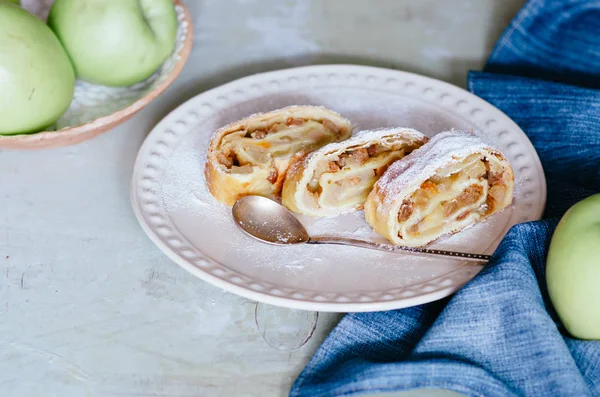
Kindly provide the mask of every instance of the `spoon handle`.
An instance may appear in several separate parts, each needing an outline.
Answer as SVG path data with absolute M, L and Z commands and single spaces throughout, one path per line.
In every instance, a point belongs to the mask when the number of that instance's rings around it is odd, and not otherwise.
M 441 256 L 458 258 L 470 261 L 487 262 L 492 257 L 489 255 L 477 254 L 451 251 L 423 248 L 400 246 L 389 244 L 385 244 L 375 243 L 357 239 L 337 237 L 333 236 L 316 236 L 309 239 L 306 243 L 313 244 L 331 244 L 355 246 L 376 250 L 390 252 L 404 252 L 437 256 Z

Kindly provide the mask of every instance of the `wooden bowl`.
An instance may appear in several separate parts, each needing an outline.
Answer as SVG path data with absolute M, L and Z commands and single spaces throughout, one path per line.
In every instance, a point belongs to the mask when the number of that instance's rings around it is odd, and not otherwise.
M 0 149 L 42 149 L 72 145 L 91 139 L 113 128 L 129 119 L 163 92 L 178 76 L 187 60 L 192 48 L 193 28 L 190 13 L 184 5 L 182 0 L 174 0 L 179 22 L 176 47 L 173 53 L 151 77 L 144 81 L 129 87 L 108 87 L 77 80 L 73 99 L 69 108 L 50 130 L 33 134 L 29 134 L 5 136 L 0 135 Z M 23 7 L 33 11 L 44 20 L 47 10 L 50 2 L 46 1 L 39 9 L 28 7 L 22 0 Z

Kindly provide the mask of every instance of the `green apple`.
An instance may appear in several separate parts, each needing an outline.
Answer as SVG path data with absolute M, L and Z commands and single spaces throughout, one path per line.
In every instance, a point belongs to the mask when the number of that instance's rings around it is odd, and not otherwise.
M 561 320 L 572 336 L 582 339 L 600 339 L 600 193 L 581 201 L 569 209 L 560 221 L 552 238 L 547 260 L 546 279 L 550 298 Z
M 66 110 L 71 102 L 74 90 L 75 76 L 73 68 L 65 51 L 52 31 L 39 19 L 18 6 L 8 2 L 0 1 L 0 135 L 8 135 L 37 132 L 54 123 Z
M 70 56 L 78 77 L 93 83 L 114 86 L 127 86 L 142 81 L 152 75 L 173 51 L 175 45 L 178 21 L 172 0 L 55 0 L 49 15 L 48 24 L 57 35 Z

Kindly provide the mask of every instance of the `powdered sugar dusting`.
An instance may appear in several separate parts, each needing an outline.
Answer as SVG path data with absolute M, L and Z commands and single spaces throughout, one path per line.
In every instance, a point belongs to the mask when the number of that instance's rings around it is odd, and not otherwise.
M 389 139 L 397 137 L 402 137 L 408 140 L 421 140 L 426 139 L 425 135 L 413 129 L 407 128 L 388 128 L 384 129 L 366 130 L 356 132 L 352 137 L 344 141 L 330 143 L 311 153 L 305 160 L 306 163 L 312 158 L 325 154 L 332 153 L 354 146 L 359 146 L 367 143 L 371 143 L 386 139 Z
M 171 212 L 184 211 L 190 213 L 198 211 L 198 207 L 205 208 L 210 206 L 212 211 L 207 211 L 207 215 L 223 216 L 225 211 L 229 211 L 229 208 L 217 202 L 208 192 L 206 185 L 204 174 L 204 165 L 205 159 L 203 153 L 206 153 L 207 141 L 202 141 L 198 143 L 200 150 L 192 150 L 180 151 L 177 156 L 172 156 L 167 165 L 160 184 L 162 188 L 160 195 L 162 199 L 164 208 Z
M 435 174 L 438 169 L 461 160 L 482 150 L 496 150 L 474 135 L 463 131 L 452 130 L 435 135 L 427 144 L 402 159 L 392 164 L 376 184 L 377 188 L 385 195 L 384 204 L 389 205 L 398 198 L 402 192 L 411 187 L 418 188 L 420 183 Z

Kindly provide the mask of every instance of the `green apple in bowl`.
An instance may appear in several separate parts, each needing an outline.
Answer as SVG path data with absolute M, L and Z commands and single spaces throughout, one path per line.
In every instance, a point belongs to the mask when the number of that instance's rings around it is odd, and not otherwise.
M 39 19 L 13 3 L 0 0 L 0 135 L 11 135 L 38 132 L 51 125 L 66 111 L 73 97 L 75 78 L 74 70 L 65 51 L 52 31 Z
M 564 325 L 572 336 L 582 339 L 600 339 L 600 193 L 581 201 L 569 209 L 560 221 L 552 238 L 547 260 L 546 279 L 549 294 L 554 307 Z
M 48 24 L 58 37 L 67 51 L 79 78 L 97 84 L 112 86 L 128 86 L 144 80 L 155 72 L 174 50 L 178 24 L 177 16 L 172 0 L 55 0 L 48 18 Z

